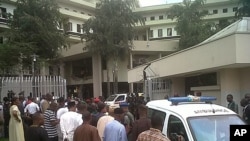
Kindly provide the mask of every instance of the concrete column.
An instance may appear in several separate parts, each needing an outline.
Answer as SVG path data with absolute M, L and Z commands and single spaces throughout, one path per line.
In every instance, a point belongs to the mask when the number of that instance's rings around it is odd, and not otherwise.
M 59 68 L 60 66 L 60 76 L 64 78 L 65 78 L 65 63 L 63 62 L 61 62 Z
M 232 94 L 234 98 L 234 100 L 239 106 L 240 107 L 240 98 L 241 100 L 240 91 L 240 75 L 238 70 L 236 69 L 225 69 L 220 71 L 220 76 L 221 94 L 221 105 L 227 107 L 228 103 L 226 99 L 226 98 L 228 94 Z M 241 112 L 240 108 L 239 110 L 239 112 Z
M 93 76 L 93 89 L 94 97 L 102 96 L 102 72 L 101 57 L 99 54 L 95 54 L 92 56 L 92 60 Z

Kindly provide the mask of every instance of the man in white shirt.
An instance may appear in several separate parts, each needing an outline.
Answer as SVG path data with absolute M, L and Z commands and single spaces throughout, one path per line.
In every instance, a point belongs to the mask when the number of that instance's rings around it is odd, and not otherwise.
M 37 105 L 34 101 L 34 98 L 31 99 L 31 103 L 30 103 L 25 107 L 24 112 L 25 113 L 27 114 L 25 115 L 31 116 L 40 110 L 39 109 L 38 103 Z
M 63 114 L 68 112 L 68 108 L 66 107 L 62 107 L 58 109 L 57 112 L 57 116 L 56 114 L 57 118 L 58 119 L 60 120 L 60 119 Z M 58 124 L 57 127 L 58 137 L 58 141 L 63 141 L 63 135 L 61 131 L 60 124 Z M 65 104 L 64 99 L 65 98 L 61 97 L 57 100 L 59 101 L 57 102 L 62 104 L 63 102 L 63 106 Z
M 65 113 L 62 116 L 61 114 L 60 121 L 60 125 L 61 131 L 63 135 L 63 140 L 67 138 L 69 141 L 73 141 L 73 137 L 75 129 L 83 123 L 82 116 L 81 114 L 76 113 L 76 105 L 75 101 L 71 101 L 69 102 L 68 103 L 68 109 L 69 111 Z

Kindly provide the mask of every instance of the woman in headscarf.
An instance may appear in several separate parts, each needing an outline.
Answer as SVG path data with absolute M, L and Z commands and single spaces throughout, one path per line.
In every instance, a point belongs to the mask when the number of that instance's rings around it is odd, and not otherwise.
M 22 121 L 19 109 L 18 110 L 19 100 L 17 97 L 13 97 L 11 101 L 10 114 L 9 131 L 9 140 L 12 141 L 25 141 L 24 136 L 23 124 Z

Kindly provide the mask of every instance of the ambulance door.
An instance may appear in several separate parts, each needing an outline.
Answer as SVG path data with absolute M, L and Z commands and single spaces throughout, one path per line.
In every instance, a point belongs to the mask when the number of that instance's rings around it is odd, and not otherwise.
M 182 119 L 175 115 L 171 114 L 170 114 L 168 118 L 167 129 L 167 135 L 171 141 L 192 141 L 192 138 L 190 138 L 190 135 L 188 131 L 187 125 L 187 123 L 185 127 L 185 124 Z

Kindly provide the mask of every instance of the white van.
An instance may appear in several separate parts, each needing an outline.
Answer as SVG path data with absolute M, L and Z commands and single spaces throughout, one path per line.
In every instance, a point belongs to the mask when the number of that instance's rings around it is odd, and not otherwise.
M 106 104 L 112 108 L 114 108 L 119 107 L 119 103 L 126 102 L 127 96 L 127 94 L 125 93 L 121 94 L 115 94 L 111 95 L 106 99 L 105 104 Z
M 154 114 L 156 114 L 164 119 L 164 126 L 162 132 L 165 135 L 172 141 L 176 141 L 182 139 L 182 141 L 229 141 L 230 135 L 229 130 L 230 132 L 230 125 L 243 125 L 247 124 L 239 117 L 239 115 L 227 108 L 215 104 L 211 104 L 211 100 L 210 102 L 209 99 L 217 99 L 214 97 L 174 97 L 167 100 L 159 100 L 151 101 L 147 103 L 148 110 L 148 114 L 149 118 Z

